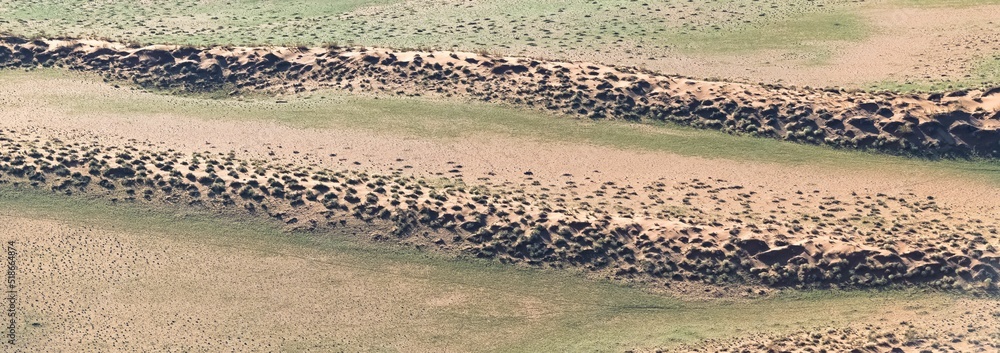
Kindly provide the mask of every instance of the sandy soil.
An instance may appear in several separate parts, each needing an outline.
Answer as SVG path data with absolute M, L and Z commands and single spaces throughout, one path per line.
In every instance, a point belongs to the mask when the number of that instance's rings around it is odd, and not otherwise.
M 742 297 L 766 295 L 770 290 L 798 287 L 920 287 L 993 296 L 1000 266 L 998 227 L 1000 191 L 994 182 L 940 170 L 903 170 L 898 166 L 831 167 L 698 158 L 660 152 L 624 150 L 583 143 L 548 142 L 498 135 L 455 140 L 353 128 L 300 128 L 265 120 L 206 119 L 203 112 L 84 112 L 45 98 L 84 91 L 123 100 L 150 99 L 151 94 L 105 84 L 66 78 L 0 85 L 3 184 L 140 202 L 179 204 L 271 218 L 297 229 L 338 228 L 349 219 L 370 222 L 391 230 L 370 233 L 371 239 L 399 241 L 417 247 L 537 266 L 577 268 L 620 281 L 644 283 L 676 294 Z M 690 349 L 777 350 L 864 348 L 873 351 L 934 348 L 961 351 L 996 348 L 996 301 L 968 299 L 968 312 L 944 326 L 933 323 L 954 317 L 944 314 L 919 320 L 884 317 L 880 323 L 706 343 Z M 864 110 L 899 128 L 906 118 L 890 119 L 899 112 L 923 124 L 936 121 L 939 112 L 974 111 L 976 133 L 1000 131 L 993 117 L 1000 103 L 1000 92 L 975 91 L 941 97 L 882 95 L 882 104 L 856 102 L 863 94 L 766 86 L 748 86 L 666 77 L 661 81 L 646 73 L 633 73 L 619 88 L 630 90 L 649 79 L 666 96 L 706 101 L 724 92 L 761 109 L 751 98 L 765 94 L 796 109 L 814 97 L 852 114 Z M 156 251 L 141 253 L 121 234 L 95 241 L 98 249 L 107 249 L 111 263 L 124 261 L 121 273 L 68 256 L 69 266 L 89 273 L 77 285 L 142 277 L 130 272 L 136 264 L 165 262 Z M 118 329 L 75 338 L 114 342 L 108 351 L 130 347 L 135 336 L 155 346 L 167 343 L 138 334 L 145 328 L 119 324 L 109 316 L 85 316 L 83 321 Z M 325 59 L 317 53 L 237 47 L 234 66 L 259 65 L 258 59 L 304 65 Z M 348 64 L 403 62 L 402 77 L 420 73 L 426 65 L 412 65 L 420 54 L 368 49 L 338 54 Z M 533 76 L 504 76 L 527 66 L 556 70 L 565 63 L 530 64 L 498 58 L 491 65 L 475 69 L 502 77 L 494 81 L 509 90 Z M 413 85 L 378 83 L 379 76 L 369 72 L 349 77 L 342 87 L 374 90 Z M 223 263 L 217 272 L 167 262 L 174 267 L 152 269 L 207 278 L 241 264 Z M 427 65 L 469 63 L 475 54 L 435 53 Z M 226 54 L 218 47 L 187 62 L 207 71 Z M 37 305 L 37 315 L 59 322 L 74 319 L 44 308 L 71 300 L 55 294 L 54 301 Z M 585 81 L 589 70 L 622 73 L 619 69 L 575 64 L 570 80 Z M 53 233 L 57 225 L 13 218 L 40 233 Z M 101 56 L 101 42 L 83 42 L 89 61 Z M 259 75 L 252 89 L 266 90 L 277 76 Z M 211 316 L 183 318 L 196 327 L 218 318 Z M 264 343 L 239 338 L 217 343 L 222 346 Z M 166 309 L 140 308 L 143 314 L 160 317 Z M 492 86 L 463 82 L 460 87 L 488 90 Z M 151 247 L 169 253 L 170 246 L 152 242 Z M 196 344 L 218 338 L 207 335 L 193 338 Z M 290 85 L 292 91 L 322 88 Z M 138 310 L 128 303 L 112 310 Z M 141 57 L 129 48 L 126 57 Z
M 307 352 L 390 350 L 455 352 L 517 346 L 518 336 L 538 340 L 529 330 L 549 330 L 570 316 L 601 310 L 588 304 L 564 303 L 564 292 L 541 288 L 494 287 L 476 280 L 443 277 L 454 274 L 428 263 L 366 259 L 348 251 L 344 253 L 252 236 L 217 235 L 218 229 L 190 231 L 187 225 L 168 231 L 155 227 L 141 231 L 119 222 L 75 221 L 63 215 L 22 213 L 26 210 L 1 210 L 0 220 L 6 225 L 0 236 L 5 251 L 9 240 L 16 243 L 18 312 L 17 345 L 8 352 L 238 351 L 243 352 L 298 351 Z M 895 346 L 915 351 L 946 339 L 950 342 L 938 347 L 954 347 L 969 352 L 997 340 L 990 335 L 998 308 L 995 300 L 963 298 L 936 301 L 928 298 L 892 302 L 880 297 L 872 303 L 830 300 L 830 304 L 854 303 L 862 306 L 853 310 L 872 314 L 868 323 L 850 324 L 836 317 L 775 321 L 807 329 L 800 331 L 780 326 L 751 329 L 743 336 L 680 346 L 666 344 L 660 351 L 719 351 L 732 346 L 759 352 L 768 347 L 809 347 L 835 349 L 876 345 L 868 351 L 888 351 Z M 754 305 L 731 309 L 741 327 L 753 322 Z M 621 325 L 644 324 L 639 320 L 615 313 Z M 819 308 L 836 316 L 848 310 L 841 308 Z M 643 343 L 634 351 L 657 351 Z M 510 325 L 488 324 L 489 320 L 517 323 Z M 811 306 L 805 301 L 791 301 L 788 305 Z M 809 322 L 829 322 L 814 329 Z M 677 314 L 690 315 L 691 308 Z
M 503 102 L 598 120 L 609 119 L 675 123 L 730 132 L 808 143 L 930 157 L 994 157 L 1000 155 L 1000 88 L 929 94 L 909 94 L 850 92 L 838 89 L 741 84 L 700 80 L 638 71 L 628 67 L 600 66 L 584 63 L 546 62 L 522 58 L 493 58 L 470 53 L 397 51 L 367 48 L 264 48 L 242 47 L 187 48 L 164 46 L 129 48 L 122 44 L 88 40 L 27 41 L 9 36 L 0 47 L 0 65 L 15 67 L 64 66 L 72 69 L 101 72 L 109 77 L 150 87 L 196 91 L 227 90 L 257 92 L 297 92 L 327 88 L 363 93 L 386 92 L 401 95 L 459 96 L 489 102 Z
M 0 21 L 0 28 L 27 36 L 40 33 L 103 37 L 148 43 L 227 44 L 240 45 L 257 44 L 296 45 L 300 43 L 359 43 L 372 46 L 454 48 L 466 51 L 482 50 L 510 55 L 644 67 L 656 71 L 698 77 L 716 77 L 743 81 L 802 85 L 864 87 L 884 81 L 951 84 L 968 88 L 1000 80 L 995 69 L 986 73 L 976 67 L 990 60 L 996 62 L 998 35 L 995 13 L 1000 12 L 1000 4 L 982 0 L 833 0 L 688 2 L 566 1 L 525 6 L 519 1 L 429 1 L 421 0 L 354 2 L 345 6 L 309 5 L 310 1 L 297 1 L 284 6 L 235 3 L 231 5 L 252 7 L 245 12 L 220 9 L 213 11 L 216 4 L 189 0 L 179 1 L 174 8 L 131 8 L 126 4 L 92 4 L 82 1 L 70 3 L 47 0 L 35 4 L 32 11 L 14 11 L 18 4 L 8 0 L 1 5 L 12 9 L 10 18 Z M 828 17 L 847 22 L 846 35 L 837 35 L 841 30 L 811 31 L 809 27 L 831 26 Z M 806 31 L 805 37 L 767 35 L 790 30 Z
M 683 41 L 660 39 L 663 34 L 653 31 L 655 24 L 641 39 L 627 38 L 615 45 L 578 48 L 563 46 L 554 54 L 555 49 L 518 45 L 511 49 L 492 48 L 500 52 L 517 52 L 523 55 L 553 59 L 576 60 L 642 67 L 656 71 L 695 77 L 713 77 L 752 83 L 779 83 L 816 86 L 836 86 L 864 88 L 872 84 L 887 81 L 900 83 L 950 81 L 959 87 L 997 81 L 995 74 L 983 79 L 974 76 L 978 65 L 995 57 L 1000 49 L 1000 40 L 996 15 L 1000 10 L 1000 5 L 983 2 L 963 4 L 959 2 L 928 2 L 923 6 L 895 0 L 882 1 L 876 0 L 849 4 L 845 1 L 815 2 L 831 10 L 858 16 L 865 34 L 862 38 L 849 40 L 766 43 L 761 44 L 782 47 L 777 49 L 747 47 L 736 50 L 685 50 Z M 721 32 L 732 30 L 737 33 L 763 26 L 754 19 L 746 19 L 747 14 L 766 13 L 769 9 L 754 9 L 754 5 L 773 8 L 795 6 L 778 2 L 770 5 L 756 2 L 719 11 L 711 6 L 677 3 L 662 11 L 650 12 L 647 21 L 658 25 L 700 27 L 703 34 L 707 24 L 726 21 Z M 418 2 L 395 5 L 419 14 L 422 10 Z M 377 5 L 357 12 L 394 13 Z M 733 30 L 730 22 L 743 22 L 744 28 Z M 631 12 L 648 11 L 644 7 Z M 767 18 L 783 16 L 771 13 Z
M 860 11 L 872 28 L 870 37 L 857 42 L 826 43 L 832 56 L 818 64 L 808 65 L 797 55 L 783 51 L 766 51 L 736 55 L 669 55 L 643 65 L 654 70 L 696 77 L 724 77 L 746 82 L 780 82 L 799 85 L 861 87 L 884 81 L 900 82 L 927 82 L 951 80 L 959 87 L 963 81 L 975 81 L 972 76 L 977 66 L 985 60 L 992 59 L 1000 49 L 1000 23 L 995 14 L 1000 12 L 1000 5 L 989 5 L 953 8 L 939 6 L 929 7 L 905 7 L 883 4 Z
M 590 264 L 588 256 L 570 262 L 603 273 L 608 268 L 612 277 L 654 282 L 683 291 L 691 290 L 678 280 L 724 282 L 732 262 L 712 256 L 733 248 L 742 276 L 754 276 L 766 284 L 782 285 L 818 281 L 840 285 L 881 286 L 904 278 L 901 272 L 888 277 L 811 277 L 811 266 L 842 268 L 832 263 L 879 258 L 881 270 L 906 272 L 907 279 L 944 287 L 980 287 L 991 274 L 997 242 L 996 197 L 968 197 L 998 192 L 991 183 L 952 177 L 946 185 L 939 181 L 949 175 L 926 175 L 923 170 L 888 174 L 876 167 L 852 175 L 831 173 L 828 168 L 711 160 L 662 153 L 617 150 L 593 145 L 526 141 L 498 136 L 481 140 L 448 141 L 352 130 L 300 129 L 261 121 L 204 120 L 175 114 L 108 115 L 62 113 L 57 103 L 14 103 L 4 124 L 19 136 L 6 145 L 13 153 L 35 135 L 39 140 L 56 142 L 51 151 L 70 152 L 67 158 L 114 160 L 115 150 L 135 150 L 143 159 L 165 157 L 174 164 L 205 158 L 212 163 L 263 165 L 278 173 L 238 171 L 222 166 L 228 175 L 215 176 L 192 167 L 181 167 L 181 173 L 143 163 L 163 182 L 169 177 L 171 185 L 201 191 L 193 198 L 149 189 L 142 196 L 266 211 L 267 214 L 296 227 L 331 225 L 352 212 L 365 220 L 367 214 L 400 221 L 408 212 L 443 214 L 458 221 L 434 221 L 423 224 L 459 232 L 452 241 L 450 234 L 424 233 L 406 241 L 493 257 L 493 242 L 462 241 L 460 223 L 474 240 L 479 236 L 475 228 L 490 224 L 528 231 L 539 225 L 568 237 L 594 231 L 624 243 L 614 251 L 636 252 L 638 256 L 609 254 L 610 265 L 602 260 Z M 252 180 L 266 178 L 301 181 L 306 189 L 336 170 L 350 170 L 346 177 L 359 179 L 368 185 L 345 185 L 341 180 L 326 186 L 358 190 L 352 202 L 350 194 L 335 197 L 333 205 L 317 201 L 299 207 L 301 201 L 281 194 L 266 207 L 258 201 L 230 199 L 225 190 L 232 180 L 233 193 Z M 705 274 L 673 275 L 664 283 L 661 269 L 683 267 L 693 259 L 706 260 L 728 269 Z M 447 185 L 428 194 L 414 192 L 424 186 L 420 179 L 446 176 L 462 185 L 486 187 L 485 192 Z M 392 186 L 390 198 L 412 198 L 416 202 L 392 205 L 382 196 L 356 207 L 361 196 L 377 193 L 376 185 Z M 510 261 L 539 262 L 532 251 L 511 249 Z M 149 94 L 104 86 L 90 86 L 103 94 L 123 95 Z M 96 141 L 102 149 L 97 156 L 71 151 Z M 186 168 L 196 173 L 188 179 L 212 176 L 201 186 L 181 180 Z M 50 89 L 70 91 L 87 87 L 56 80 Z M 586 245 L 565 255 L 574 258 L 590 251 Z M 11 87 L 24 97 L 29 87 Z M 132 163 L 119 160 L 100 169 Z M 487 214 L 476 209 L 477 202 L 487 206 Z M 86 172 L 86 162 L 70 171 Z M 661 245 L 672 253 L 664 260 Z M 559 247 L 544 239 L 542 247 Z M 488 195 L 495 203 L 483 200 L 477 195 Z M 416 180 L 400 180 L 397 176 L 416 177 Z M 557 266 L 561 264 L 547 260 L 541 262 Z
M 532 322 L 520 312 L 528 310 L 531 303 L 507 305 L 512 293 L 497 293 L 477 287 L 458 290 L 469 299 L 424 303 L 442 292 L 442 284 L 421 265 L 389 261 L 363 264 L 355 257 L 272 240 L 231 238 L 215 235 L 132 230 L 128 227 L 72 223 L 40 217 L 26 216 L 7 210 L 0 217 L 6 226 L 0 240 L 15 241 L 18 265 L 18 343 L 12 348 L 4 343 L 5 352 L 125 352 L 129 351 L 250 352 L 296 351 L 311 352 L 377 350 L 420 351 L 458 351 L 465 345 L 450 339 L 430 339 L 422 326 L 439 327 L 438 334 L 450 331 L 442 317 L 452 310 L 468 312 L 471 317 L 490 317 L 471 307 L 471 301 L 495 301 L 519 313 L 498 314 L 492 317 Z M 470 340 L 503 344 L 503 341 L 478 338 L 476 332 L 462 332 Z M 552 309 L 551 303 L 540 303 L 532 306 L 543 314 Z M 370 280 L 373 272 L 386 280 Z M 488 304 L 482 310 L 497 310 Z
M 241 121 L 197 118 L 202 113 L 81 113 L 71 108 L 61 107 L 58 101 L 46 101 L 44 96 L 87 92 L 72 99 L 86 99 L 87 95 L 109 96 L 125 101 L 155 95 L 94 82 L 84 77 L 79 80 L 68 78 L 35 81 L 0 86 L 6 100 L 2 126 L 59 138 L 65 141 L 97 141 L 109 145 L 123 145 L 138 141 L 191 153 L 205 151 L 234 153 L 243 159 L 274 159 L 304 165 L 314 164 L 335 169 L 350 168 L 385 174 L 399 171 L 421 177 L 460 177 L 468 183 L 489 182 L 495 185 L 512 185 L 536 191 L 543 187 L 565 187 L 567 181 L 573 181 L 581 192 L 592 192 L 607 182 L 636 187 L 662 182 L 678 183 L 700 178 L 720 179 L 786 198 L 798 191 L 820 190 L 841 197 L 854 193 L 911 193 L 934 197 L 952 207 L 989 218 L 998 211 L 1000 191 L 990 181 L 956 177 L 950 173 L 925 170 L 900 170 L 893 166 L 865 166 L 846 173 L 835 173 L 825 167 L 812 165 L 796 166 L 767 163 L 691 157 L 667 153 L 620 149 L 587 144 L 539 141 L 501 136 L 479 136 L 474 139 L 439 139 L 387 132 L 376 133 L 366 129 L 323 129 L 299 128 L 281 123 L 255 120 Z M 458 164 L 461 173 L 451 173 Z M 537 180 L 543 185 L 531 185 L 531 180 Z

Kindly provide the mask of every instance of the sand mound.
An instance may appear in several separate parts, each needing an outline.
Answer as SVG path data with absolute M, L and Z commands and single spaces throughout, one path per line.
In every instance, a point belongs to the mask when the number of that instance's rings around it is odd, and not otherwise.
M 504 261 L 551 267 L 573 267 L 623 280 L 666 285 L 694 282 L 721 284 L 748 283 L 782 287 L 876 287 L 926 285 L 949 289 L 992 290 L 1000 268 L 996 225 L 988 221 L 951 222 L 948 209 L 930 199 L 915 199 L 902 195 L 854 195 L 854 200 L 823 196 L 822 215 L 807 215 L 789 221 L 772 217 L 757 225 L 738 218 L 721 219 L 696 210 L 643 216 L 636 210 L 562 207 L 546 194 L 516 193 L 482 186 L 448 185 L 398 174 L 382 175 L 234 158 L 233 154 L 201 153 L 190 155 L 160 150 L 154 145 L 111 146 L 62 142 L 16 130 L 0 133 L 0 183 L 70 194 L 85 193 L 123 201 L 179 204 L 271 218 L 294 228 L 317 229 L 336 227 L 361 219 L 386 230 L 371 235 L 375 240 L 394 241 Z M 681 203 L 733 200 L 750 212 L 755 193 L 722 180 L 694 180 L 673 186 L 686 195 Z M 609 183 L 594 195 L 631 195 L 633 188 Z M 883 212 L 895 215 L 885 223 L 864 221 L 878 218 Z M 648 187 L 653 191 L 667 187 L 660 184 Z
M 1000 89 L 952 92 L 943 94 L 906 94 L 850 92 L 839 90 L 714 82 L 645 72 L 631 68 L 578 63 L 550 62 L 519 58 L 496 58 L 469 53 L 441 52 L 402 52 L 369 48 L 199 48 L 168 46 L 131 48 L 115 43 L 74 40 L 44 41 L 8 37 L 0 39 L 0 66 L 64 66 L 72 69 L 102 71 L 110 78 L 126 80 L 150 87 L 207 90 L 235 87 L 239 90 L 302 91 L 330 87 L 354 91 L 385 91 L 397 94 L 462 96 L 485 101 L 498 101 L 598 119 L 670 121 L 693 126 L 816 144 L 928 156 L 1000 156 Z

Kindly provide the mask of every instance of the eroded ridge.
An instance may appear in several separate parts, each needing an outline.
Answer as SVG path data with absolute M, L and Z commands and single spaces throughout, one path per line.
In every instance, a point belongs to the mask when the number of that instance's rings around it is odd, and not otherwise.
M 879 287 L 921 285 L 960 290 L 993 291 L 1000 267 L 996 221 L 964 218 L 930 197 L 917 195 L 853 194 L 848 198 L 826 195 L 818 190 L 797 191 L 785 196 L 717 179 L 654 183 L 640 188 L 608 182 L 592 192 L 575 193 L 573 184 L 550 192 L 526 192 L 502 186 L 467 185 L 459 180 L 428 180 L 396 173 L 385 175 L 285 163 L 280 160 L 249 160 L 236 157 L 235 152 L 186 154 L 135 141 L 122 146 L 62 141 L 23 131 L 0 131 L 0 184 L 49 190 L 59 193 L 96 195 L 113 200 L 187 205 L 276 219 L 294 228 L 321 229 L 362 221 L 382 230 L 369 235 L 377 240 L 394 241 L 469 255 L 540 266 L 577 268 L 622 280 L 670 286 L 677 283 L 756 284 L 778 287 Z M 602 206 L 615 199 L 645 200 L 642 207 Z
M 110 78 L 130 81 L 150 87 L 208 90 L 234 87 L 238 90 L 302 91 L 323 88 L 386 92 L 403 95 L 428 94 L 504 102 L 597 119 L 670 121 L 692 126 L 809 143 L 924 156 L 1000 156 L 1000 88 L 958 91 L 942 94 L 907 94 L 852 92 L 836 89 L 716 82 L 653 73 L 633 68 L 515 58 L 499 58 L 470 53 L 397 51 L 373 48 L 316 47 L 312 48 L 187 47 L 169 46 L 130 47 L 123 44 L 89 40 L 29 40 L 13 37 L 0 38 L 0 66 L 58 66 L 103 72 Z

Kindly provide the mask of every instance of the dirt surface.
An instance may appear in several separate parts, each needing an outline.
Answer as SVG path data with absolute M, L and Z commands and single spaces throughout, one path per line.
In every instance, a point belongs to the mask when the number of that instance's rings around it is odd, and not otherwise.
M 743 281 L 778 287 L 805 285 L 863 287 L 915 283 L 951 288 L 988 288 L 996 271 L 995 197 L 968 197 L 995 193 L 996 188 L 976 182 L 956 180 L 945 187 L 930 182 L 939 177 L 920 173 L 886 176 L 878 170 L 852 175 L 831 175 L 821 169 L 723 161 L 568 144 L 529 142 L 501 138 L 449 143 L 348 130 L 302 129 L 270 123 L 191 119 L 180 115 L 115 117 L 99 113 L 81 116 L 29 97 L 32 89 L 55 94 L 96 88 L 55 80 L 51 85 L 10 87 L 11 99 L 7 127 L 10 182 L 29 184 L 39 171 L 36 182 L 61 192 L 107 193 L 109 197 L 197 205 L 270 216 L 297 228 L 333 227 L 345 218 L 395 223 L 396 233 L 375 236 L 508 261 L 583 268 L 624 280 L 651 281 L 685 290 L 686 283 L 727 283 Z M 98 94 L 127 97 L 148 94 L 98 85 Z M 32 157 L 31 148 L 42 148 L 48 142 L 48 150 Z M 785 181 L 790 174 L 802 182 L 790 185 Z M 61 155 L 65 162 L 45 159 Z M 115 157 L 124 150 L 129 158 Z
M 245 0 L 218 1 L 181 0 L 140 7 L 133 1 L 95 3 L 82 0 L 37 0 L 28 5 L 9 0 L 0 0 L 0 9 L 8 15 L 0 20 L 0 31 L 26 36 L 63 35 L 153 44 L 298 46 L 303 44 L 346 43 L 388 48 L 431 48 L 469 52 L 484 51 L 499 55 L 591 62 L 638 67 L 696 77 L 714 77 L 746 82 L 865 88 L 873 84 L 894 89 L 960 89 L 1000 83 L 1000 70 L 983 70 L 983 64 L 998 63 L 998 30 L 996 13 L 1000 12 L 1000 4 L 991 0 L 778 0 L 678 1 L 573 0 L 538 2 L 519 0 L 459 1 L 397 0 L 358 0 L 335 2 L 316 0 L 291 0 L 276 4 Z
M 889 88 L 905 88 L 910 85 L 916 88 L 959 89 L 991 82 L 996 83 L 996 73 L 981 72 L 982 65 L 996 59 L 1000 46 L 999 20 L 995 14 L 1000 10 L 1000 5 L 983 3 L 978 6 L 948 6 L 943 4 L 923 6 L 908 6 L 886 2 L 875 5 L 869 6 L 857 12 L 871 32 L 864 38 L 854 41 L 833 41 L 816 45 L 827 46 L 819 53 L 810 53 L 807 48 L 763 50 L 738 53 L 676 54 L 658 57 L 656 61 L 635 64 L 655 70 L 697 77 L 721 77 L 743 82 L 779 83 L 818 86 L 837 86 L 865 88 L 878 83 L 889 83 Z
M 970 301 L 970 306 L 960 310 L 962 315 L 956 318 L 954 314 L 936 315 L 926 311 L 918 321 L 888 316 L 846 327 L 836 328 L 818 328 L 777 335 L 764 335 L 686 346 L 677 351 L 702 352 L 891 352 L 989 352 L 999 345 L 1000 336 L 993 325 L 998 319 L 997 311 L 993 308 L 974 307 Z
M 790 337 L 818 346 L 811 333 L 823 334 L 823 341 L 848 342 L 858 347 L 870 342 L 886 342 L 879 350 L 901 347 L 909 351 L 938 340 L 971 352 L 996 347 L 991 315 L 999 310 L 990 298 L 957 298 L 932 294 L 888 294 L 750 300 L 740 303 L 721 301 L 678 302 L 672 299 L 544 271 L 491 271 L 472 265 L 428 260 L 425 254 L 409 256 L 387 248 L 330 243 L 300 234 L 298 241 L 248 225 L 241 227 L 159 209 L 159 216 L 122 205 L 114 206 L 54 195 L 42 197 L 30 192 L 14 197 L 6 187 L 0 203 L 21 208 L 0 208 L 2 249 L 17 251 L 17 344 L 5 352 L 69 351 L 78 352 L 159 351 L 230 351 L 253 352 L 292 351 L 316 352 L 385 350 L 450 352 L 568 350 L 584 347 L 602 351 L 712 351 L 746 342 Z M 603 324 L 579 326 L 580 318 L 595 318 Z M 881 332 L 900 326 L 896 339 Z M 627 307 L 637 303 L 649 305 L 645 310 Z M 955 324 L 940 325 L 943 317 Z M 615 330 L 628 330 L 628 335 L 615 334 Z M 765 350 L 747 343 L 751 351 Z M 717 338 L 700 345 L 707 336 Z
M 63 79 L 0 84 L 0 185 L 17 190 L 98 197 L 117 203 L 191 208 L 220 214 L 267 219 L 289 230 L 316 233 L 367 227 L 360 237 L 446 254 L 481 258 L 531 267 L 565 269 L 685 297 L 757 298 L 798 289 L 918 289 L 962 296 L 953 308 L 927 310 L 928 317 L 880 315 L 875 322 L 756 334 L 683 346 L 678 351 L 991 351 L 999 347 L 996 280 L 1000 280 L 1000 190 L 994 181 L 940 169 L 887 166 L 833 167 L 691 157 L 663 152 L 629 150 L 575 142 L 549 142 L 496 134 L 467 139 L 440 139 L 395 132 L 336 127 L 301 128 L 263 119 L 212 119 L 210 110 L 80 109 L 61 97 L 88 92 L 128 103 L 154 94 L 120 86 L 125 81 L 145 87 L 199 92 L 225 90 L 232 96 L 279 92 L 278 104 L 329 89 L 377 98 L 397 95 L 498 102 L 598 120 L 661 121 L 808 143 L 931 156 L 998 156 L 1000 133 L 1000 88 L 932 94 L 896 94 L 708 81 L 589 63 L 553 62 L 455 52 L 400 52 L 375 48 L 129 47 L 121 44 L 86 40 L 29 41 L 8 37 L 0 43 L 0 65 L 14 68 L 59 67 L 103 73 L 109 82 Z M 127 269 L 87 278 L 94 280 L 142 277 L 127 270 L 142 262 L 181 268 L 151 252 L 144 255 L 116 238 L 87 245 L 133 257 L 120 259 Z M 100 332 L 101 340 L 129 347 L 140 327 Z M 241 339 L 216 342 L 222 347 L 267 343 Z M 14 218 L 24 226 L 47 230 L 53 225 Z M 114 318 L 87 317 L 84 321 L 114 326 Z M 98 265 L 71 263 L 85 272 L 98 273 Z M 194 328 L 204 324 L 195 316 L 185 318 Z M 219 338 L 198 336 L 195 343 Z M 56 303 L 70 299 L 53 294 Z
M 484 101 L 497 101 L 597 119 L 621 119 L 633 121 L 668 121 L 704 128 L 838 147 L 881 150 L 895 153 L 928 156 L 998 156 L 1000 149 L 1000 88 L 924 95 L 907 94 L 848 92 L 837 89 L 819 89 L 704 81 L 583 63 L 542 62 L 528 59 L 482 57 L 476 54 L 439 52 L 426 53 L 364 48 L 187 48 L 158 46 L 132 49 L 119 44 L 93 41 L 26 41 L 8 36 L 0 50 L 0 61 L 7 66 L 67 66 L 73 69 L 104 72 L 110 77 L 161 88 L 179 87 L 189 90 L 222 89 L 228 85 L 244 90 L 285 90 L 295 92 L 330 87 L 352 91 L 465 96 Z
M 755 166 L 763 174 L 750 174 L 751 164 L 571 145 L 523 145 L 524 141 L 501 140 L 475 148 L 476 143 L 449 144 L 353 131 L 296 129 L 270 123 L 206 121 L 182 117 L 77 117 L 59 114 L 58 108 L 38 106 L 13 113 L 5 122 L 14 128 L 3 133 L 3 184 L 125 201 L 180 205 L 274 218 L 294 229 L 324 229 L 360 221 L 382 231 L 361 233 L 378 241 L 398 241 L 424 249 L 486 257 L 508 262 L 584 269 L 596 275 L 660 287 L 664 292 L 691 297 L 755 297 L 789 285 L 855 287 L 931 286 L 975 293 L 989 289 L 992 253 L 975 251 L 997 245 L 995 217 L 986 217 L 997 197 L 968 198 L 969 193 L 990 189 L 989 185 L 955 179 L 947 188 L 919 181 L 915 175 L 908 181 L 871 174 L 839 178 L 809 167 Z M 664 348 L 668 351 L 785 351 L 863 349 L 874 352 L 946 349 L 987 352 L 996 347 L 996 302 L 988 298 L 956 303 L 953 309 L 927 308 L 937 316 L 883 315 L 862 324 L 811 328 L 790 333 L 757 333 L 737 338 Z M 129 238 L 95 237 L 90 229 L 72 237 L 103 239 L 74 247 L 71 251 L 109 251 L 108 258 L 135 253 L 137 257 L 115 260 L 142 263 L 146 257 L 158 273 L 186 264 L 177 257 L 195 256 L 175 244 L 159 245 L 143 242 L 141 253 Z M 259 350 L 274 342 L 266 336 L 220 340 L 214 324 L 224 312 L 205 311 L 197 315 L 178 316 L 189 325 L 205 327 L 190 347 L 241 345 Z M 50 338 L 49 344 L 73 346 L 59 333 L 105 319 L 62 315 L 61 311 L 45 310 L 35 317 Z M 568 176 L 556 172 L 575 168 L 538 156 L 538 151 L 553 151 L 562 157 L 603 166 L 606 172 Z M 90 332 L 115 342 L 110 350 L 135 347 L 141 323 L 130 323 L 119 330 Z M 247 143 L 247 136 L 266 132 L 302 138 L 270 144 Z M 801 246 L 805 250 L 784 263 L 767 264 L 767 254 Z M 104 273 L 113 280 L 143 281 L 146 273 L 134 264 L 127 273 Z M 111 308 L 84 301 L 94 313 L 119 317 L 130 307 Z M 51 225 L 15 219 L 25 229 L 44 229 L 43 234 L 59 234 Z M 451 182 L 429 178 L 448 169 L 485 179 L 454 176 Z M 44 249 L 62 249 L 67 239 L 31 240 Z M 343 343 L 325 342 L 329 347 L 366 343 L 363 329 Z M 505 158 L 482 158 L 483 149 L 505 147 Z M 735 180 L 708 178 L 685 180 L 685 173 L 734 176 Z M 325 334 L 313 332 L 293 341 L 323 341 Z M 803 185 L 787 185 L 780 175 L 811 181 Z M 97 273 L 101 267 L 96 258 L 80 269 Z M 946 195 L 942 200 L 966 200 L 962 205 L 916 195 Z M 342 165 L 345 170 L 327 171 L 312 165 Z M 643 185 L 640 180 L 673 173 L 680 173 Z M 151 337 L 141 346 L 154 347 L 166 342 Z M 828 266 L 853 266 L 851 276 Z M 894 188 L 905 188 L 916 192 L 876 194 Z M 71 299 L 55 294 L 45 300 L 55 303 Z M 824 212 L 846 215 L 843 221 L 828 218 Z M 262 188 L 249 188 L 253 180 L 266 180 Z M 289 288 L 316 289 L 300 282 Z M 318 152 L 337 151 L 337 156 L 318 156 Z M 449 161 L 437 161 L 437 154 L 448 154 Z M 715 252 L 723 253 L 722 261 L 712 261 Z M 903 267 L 886 267 L 877 258 Z M 640 168 L 649 163 L 670 168 Z M 734 284 L 728 281 L 749 281 L 757 285 Z M 108 86 L 106 94 L 124 93 Z M 151 137 L 157 129 L 171 133 Z M 748 252 L 756 244 L 767 250 Z M 61 89 L 82 89 L 61 83 Z M 236 147 L 230 152 L 212 146 Z

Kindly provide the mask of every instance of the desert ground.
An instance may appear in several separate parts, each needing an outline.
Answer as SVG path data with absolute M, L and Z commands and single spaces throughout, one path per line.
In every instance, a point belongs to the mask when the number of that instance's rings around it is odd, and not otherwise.
M 1000 54 L 1000 3 L 984 0 L 660 1 L 380 0 L 330 1 L 0 1 L 0 223 L 8 271 L 4 351 L 363 352 L 996 352 L 1000 347 Z

